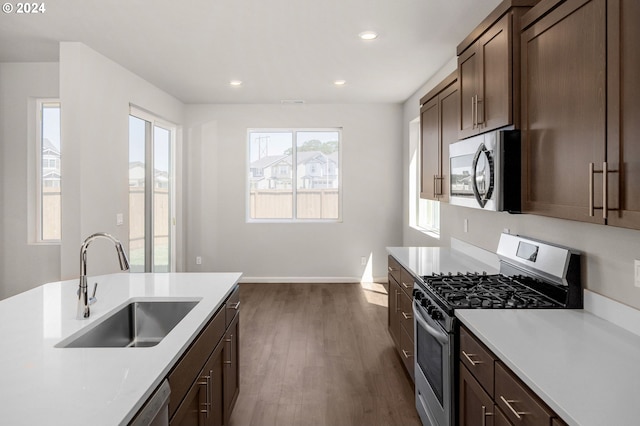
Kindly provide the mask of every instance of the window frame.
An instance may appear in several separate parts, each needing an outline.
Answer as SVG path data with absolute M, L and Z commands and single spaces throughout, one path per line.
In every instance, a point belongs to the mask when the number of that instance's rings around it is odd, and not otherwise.
M 44 217 L 43 212 L 43 190 L 45 186 L 43 182 L 43 160 L 42 156 L 43 148 L 43 109 L 48 106 L 56 105 L 62 114 L 62 106 L 59 98 L 35 98 L 36 112 L 36 125 L 35 150 L 34 154 L 35 160 L 35 210 L 34 243 L 41 245 L 61 245 L 62 234 L 59 239 L 47 239 L 43 238 L 44 227 L 43 224 Z M 62 193 L 62 173 L 60 173 L 60 183 L 58 187 Z M 61 158 L 62 156 L 62 143 L 61 141 L 60 152 L 60 168 L 62 164 Z M 48 158 L 47 163 L 49 168 L 50 163 Z
M 342 223 L 343 219 L 343 160 L 342 147 L 343 143 L 342 132 L 342 127 L 313 128 L 300 128 L 293 127 L 289 128 L 247 128 L 246 151 L 246 156 L 244 169 L 245 183 L 245 215 L 246 223 L 293 223 L 297 224 L 306 223 Z M 293 167 L 293 164 L 297 164 L 297 133 L 303 133 L 306 132 L 336 132 L 338 136 L 338 218 L 297 218 L 297 212 L 297 167 Z M 251 133 L 292 133 L 292 154 L 294 159 L 291 166 L 292 178 L 292 218 L 251 218 L 251 183 L 249 177 L 251 170 Z

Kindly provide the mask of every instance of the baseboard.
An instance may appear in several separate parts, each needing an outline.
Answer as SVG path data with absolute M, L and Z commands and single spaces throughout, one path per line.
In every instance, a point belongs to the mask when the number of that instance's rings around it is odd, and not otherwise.
M 369 281 L 364 281 L 360 278 L 356 277 L 249 277 L 243 276 L 240 281 L 242 283 L 299 283 L 303 284 L 324 283 L 356 283 L 367 282 Z M 379 283 L 383 283 L 387 282 L 387 276 L 383 277 L 374 277 L 373 282 Z

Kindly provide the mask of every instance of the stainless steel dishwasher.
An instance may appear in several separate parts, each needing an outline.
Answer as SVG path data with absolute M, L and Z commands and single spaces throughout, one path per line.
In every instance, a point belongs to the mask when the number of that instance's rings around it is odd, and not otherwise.
M 169 416 L 168 407 L 170 392 L 169 382 L 165 379 L 148 400 L 129 425 L 132 426 L 169 426 Z

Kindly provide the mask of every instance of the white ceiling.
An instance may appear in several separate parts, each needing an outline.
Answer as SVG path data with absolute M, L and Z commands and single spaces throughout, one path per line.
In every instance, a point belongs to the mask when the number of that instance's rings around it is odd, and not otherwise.
M 1 13 L 0 18 L 0 62 L 58 61 L 58 41 L 79 41 L 117 62 L 185 103 L 278 103 L 284 99 L 299 99 L 310 103 L 403 102 L 455 54 L 455 47 L 501 0 L 96 0 L 54 0 L 45 2 L 46 13 L 26 15 Z M 364 42 L 357 35 L 364 30 L 374 30 L 380 34 L 377 40 Z M 242 87 L 229 87 L 232 79 L 243 80 Z M 333 80 L 347 80 L 343 87 L 334 87 Z

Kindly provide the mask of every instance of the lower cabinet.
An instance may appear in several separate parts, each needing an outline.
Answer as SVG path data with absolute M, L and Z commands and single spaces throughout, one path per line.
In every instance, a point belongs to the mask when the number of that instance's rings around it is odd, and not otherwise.
M 169 403 L 169 412 L 170 426 L 220 426 L 229 424 L 230 416 L 239 393 L 239 287 L 236 288 L 172 369 L 168 376 L 171 393 Z
M 465 328 L 461 326 L 460 339 L 459 369 L 460 375 L 458 399 L 459 405 L 459 425 L 464 426 L 475 426 L 479 425 L 496 426 L 529 425 L 529 426 L 556 425 L 560 426 L 565 424 L 541 399 L 518 378 L 492 353 Z
M 396 349 L 402 360 L 404 366 L 411 379 L 414 380 L 414 328 L 412 308 L 412 300 L 413 276 L 405 269 L 390 255 L 388 259 L 389 270 L 388 279 L 389 284 L 388 295 L 388 326 L 390 334 L 394 342 Z

